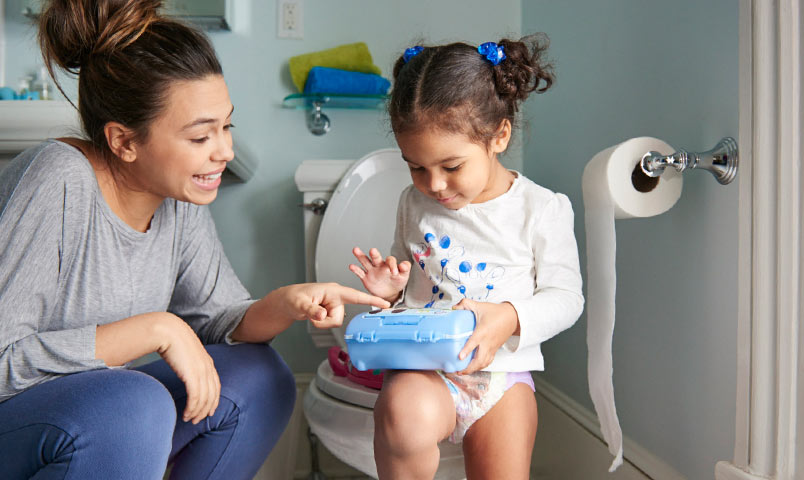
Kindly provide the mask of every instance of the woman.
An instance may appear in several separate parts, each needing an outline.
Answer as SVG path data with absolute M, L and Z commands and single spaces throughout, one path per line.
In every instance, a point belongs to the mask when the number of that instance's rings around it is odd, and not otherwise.
M 78 106 L 85 137 L 49 140 L 22 153 L 0 174 L 0 457 L 4 478 L 159 479 L 170 460 L 173 478 L 252 478 L 287 424 L 296 397 L 292 375 L 276 352 L 264 344 L 296 321 L 309 318 L 322 329 L 342 323 L 344 302 L 388 306 L 384 300 L 335 284 L 305 284 L 283 287 L 254 302 L 236 277 L 223 252 L 206 205 L 215 198 L 226 163 L 233 158 L 231 134 L 233 109 L 214 49 L 203 35 L 184 25 L 158 15 L 159 0 L 56 0 L 47 2 L 40 19 L 39 42 L 50 73 L 55 65 L 78 76 Z M 136 369 L 115 368 L 153 351 L 163 359 Z

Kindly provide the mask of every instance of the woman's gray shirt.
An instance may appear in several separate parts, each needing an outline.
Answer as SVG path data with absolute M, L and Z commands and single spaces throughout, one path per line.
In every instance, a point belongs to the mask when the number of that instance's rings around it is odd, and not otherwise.
M 253 301 L 236 276 L 223 251 L 208 208 L 166 198 L 156 211 L 147 232 L 137 232 L 115 215 L 102 196 L 92 166 L 80 151 L 64 143 L 52 139 L 22 153 L 0 173 L 0 403 L 30 387 L 65 374 L 108 367 L 95 357 L 95 327 L 146 312 L 172 312 L 187 322 L 205 344 L 231 342 L 229 336 Z

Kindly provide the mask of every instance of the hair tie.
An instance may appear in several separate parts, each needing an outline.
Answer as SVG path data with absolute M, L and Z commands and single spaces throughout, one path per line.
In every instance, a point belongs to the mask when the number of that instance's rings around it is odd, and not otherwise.
M 404 52 L 403 57 L 404 63 L 408 63 L 410 59 L 414 57 L 423 51 L 424 48 L 421 46 L 415 46 L 413 47 L 407 48 Z
M 498 65 L 502 60 L 506 59 L 506 55 L 503 46 L 499 46 L 494 42 L 487 42 L 482 44 L 478 47 L 477 51 L 482 55 L 493 65 Z

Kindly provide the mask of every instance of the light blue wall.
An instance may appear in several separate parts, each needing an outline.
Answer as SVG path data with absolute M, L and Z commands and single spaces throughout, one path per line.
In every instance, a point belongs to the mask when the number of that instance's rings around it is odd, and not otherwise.
M 525 173 L 534 180 L 570 196 L 576 211 L 576 230 L 585 270 L 585 248 L 581 178 L 584 165 L 595 153 L 631 137 L 647 135 L 661 138 L 676 148 L 701 151 L 711 148 L 722 136 L 738 136 L 738 2 L 731 0 L 704 1 L 577 0 L 570 9 L 565 1 L 523 1 L 523 33 L 542 30 L 550 35 L 558 78 L 554 90 L 529 100 L 524 113 L 530 122 L 524 145 Z M 686 172 L 681 200 L 668 212 L 656 218 L 617 221 L 617 312 L 614 351 L 615 396 L 624 433 L 691 479 L 713 478 L 714 462 L 732 457 L 734 433 L 736 380 L 737 184 L 721 187 L 708 172 Z M 575 327 L 545 344 L 546 370 L 543 377 L 592 410 L 586 379 L 585 316 Z
M 304 0 L 304 40 L 277 39 L 276 34 L 276 2 L 260 0 L 234 0 L 234 31 L 210 34 L 220 57 L 235 110 L 233 121 L 238 140 L 255 153 L 259 164 L 254 177 L 247 184 L 224 187 L 211 207 L 227 255 L 244 284 L 255 297 L 283 285 L 304 281 L 303 246 L 301 212 L 297 205 L 302 200 L 293 181 L 294 170 L 303 160 L 314 158 L 356 159 L 375 149 L 395 146 L 384 111 L 325 110 L 332 122 L 332 132 L 316 138 L 306 130 L 304 112 L 280 108 L 282 98 L 295 91 L 287 69 L 288 57 L 363 40 L 369 45 L 376 65 L 389 77 L 393 63 L 403 50 L 421 39 L 429 43 L 459 40 L 477 44 L 509 35 L 518 38 L 521 27 L 521 1 L 444 0 L 437 2 L 418 0 L 399 2 L 391 0 Z M 7 80 L 13 87 L 23 73 L 36 71 L 39 55 L 34 39 L 34 31 L 21 17 L 22 0 L 6 0 L 8 55 Z M 314 347 L 302 323 L 279 336 L 273 343 L 295 372 L 312 372 L 325 355 L 325 351 Z M 521 148 L 515 147 L 506 162 L 516 168 L 521 168 Z M 68 93 L 74 91 L 74 85 L 67 84 Z

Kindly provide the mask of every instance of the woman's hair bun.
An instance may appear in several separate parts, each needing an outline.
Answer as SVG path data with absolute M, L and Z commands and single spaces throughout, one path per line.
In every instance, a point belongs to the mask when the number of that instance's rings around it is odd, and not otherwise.
M 46 65 L 52 71 L 53 63 L 70 72 L 76 74 L 92 54 L 108 55 L 131 44 L 147 29 L 149 25 L 160 18 L 159 10 L 162 5 L 162 0 L 49 0 L 43 3 L 42 11 L 39 21 L 39 41 Z

